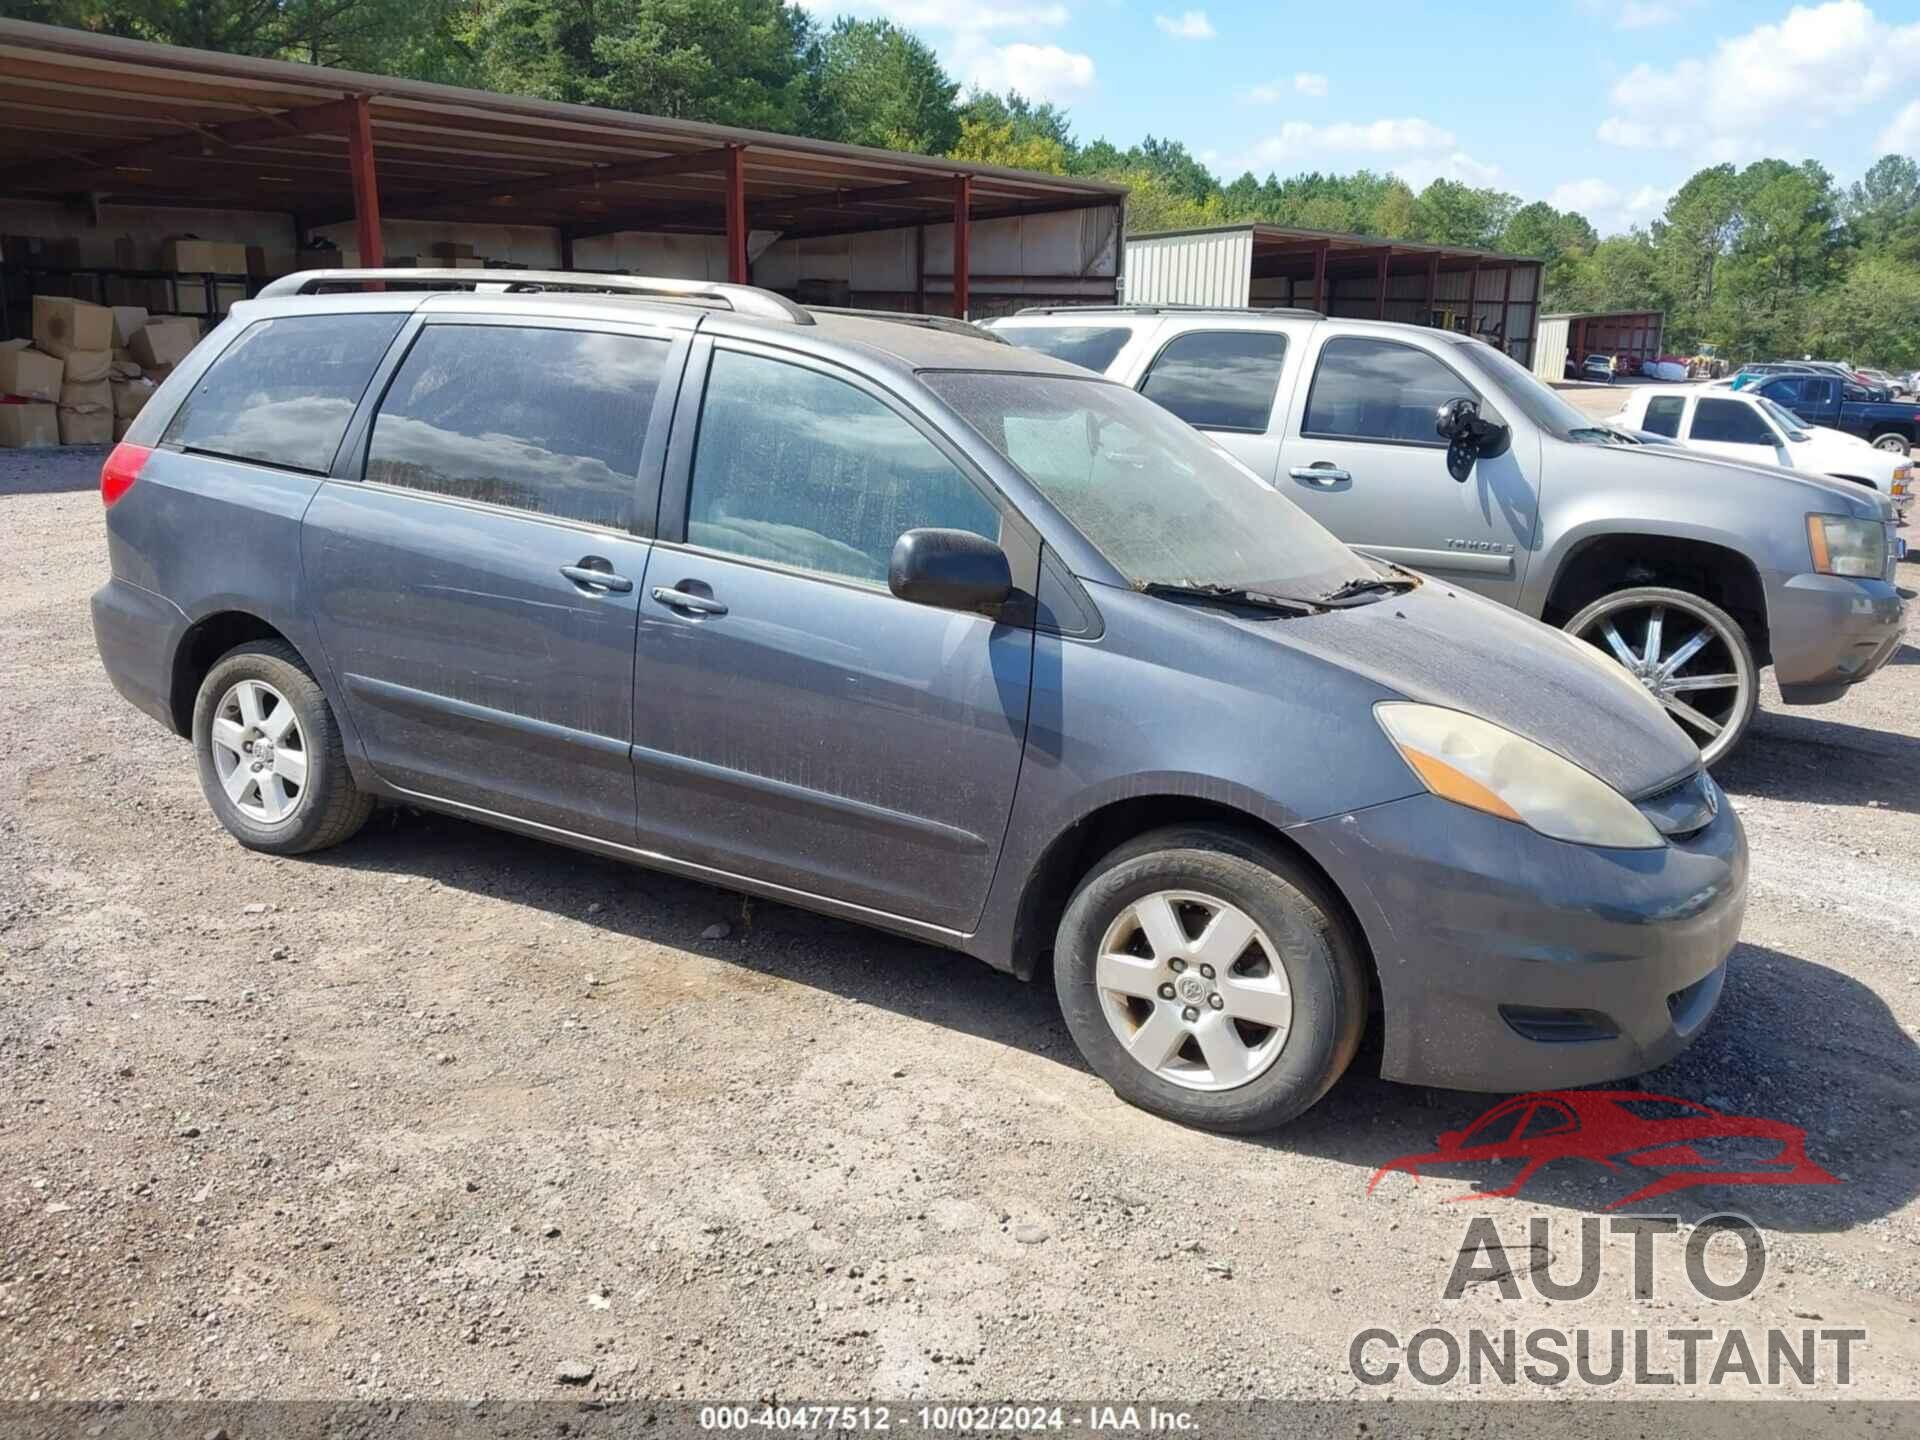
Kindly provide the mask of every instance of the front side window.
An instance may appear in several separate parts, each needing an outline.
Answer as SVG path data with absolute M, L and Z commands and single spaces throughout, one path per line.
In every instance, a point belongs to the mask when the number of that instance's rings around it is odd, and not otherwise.
M 201 453 L 325 475 L 375 369 L 407 317 L 399 312 L 375 313 L 302 315 L 260 321 L 248 327 L 213 363 L 168 425 L 161 443 Z
M 1358 337 L 1335 337 L 1323 345 L 1302 424 L 1302 433 L 1309 436 L 1445 446 L 1435 430 L 1437 409 L 1455 398 L 1480 398 L 1453 371 L 1425 351 L 1401 343 Z
M 1677 437 L 1680 419 L 1686 404 L 1685 396 L 1657 396 L 1649 400 L 1642 428 L 1650 432 L 1673 438 Z
M 670 344 L 663 339 L 535 327 L 442 324 L 425 326 L 387 391 L 373 426 L 365 473 L 367 480 L 618 529 L 630 528 L 635 517 L 641 449 Z
M 1132 336 L 1131 330 L 1124 327 L 1062 326 L 1017 326 L 996 330 L 997 334 L 1017 346 L 1038 352 L 1101 373 L 1106 371 Z
M 907 530 L 928 527 L 963 529 L 999 541 L 1001 517 L 994 503 L 905 418 L 852 384 L 793 364 L 723 349 L 713 356 L 702 409 L 690 489 L 686 540 L 697 546 L 884 588 L 894 543 Z
M 1689 431 L 1689 438 L 1696 441 L 1771 446 L 1777 442 L 1771 429 L 1757 411 L 1739 400 L 1703 398 L 1698 401 Z
M 1263 433 L 1267 430 L 1285 354 L 1286 337 L 1278 332 L 1195 331 L 1175 338 L 1157 356 L 1140 386 L 1141 393 L 1197 428 Z

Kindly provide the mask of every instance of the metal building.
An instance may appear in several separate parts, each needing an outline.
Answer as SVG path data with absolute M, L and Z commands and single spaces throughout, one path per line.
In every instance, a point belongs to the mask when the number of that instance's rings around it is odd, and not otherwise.
M 1258 223 L 1127 236 L 1122 291 L 1127 302 L 1254 306 L 1302 306 L 1331 316 L 1381 319 L 1430 325 L 1471 333 L 1499 346 L 1522 363 L 1531 365 L 1543 261 L 1478 249 L 1427 244 Z
M 1636 374 L 1642 364 L 1660 357 L 1664 331 L 1664 313 L 1656 311 L 1616 312 L 1558 313 L 1540 317 L 1540 339 L 1532 369 L 1539 378 L 1552 382 L 1563 378 L 1569 366 L 1577 367 L 1590 354 L 1612 355 L 1623 362 L 1618 373 Z

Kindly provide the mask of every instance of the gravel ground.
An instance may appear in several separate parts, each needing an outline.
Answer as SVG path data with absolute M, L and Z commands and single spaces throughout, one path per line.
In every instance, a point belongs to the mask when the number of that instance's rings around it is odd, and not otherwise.
M 1644 1086 L 1799 1125 L 1840 1186 L 1691 1190 L 1639 1208 L 1689 1219 L 1737 1207 L 1765 1229 L 1767 1278 L 1746 1300 L 1709 1305 L 1685 1289 L 1677 1243 L 1656 1247 L 1654 1298 L 1632 1298 L 1630 1235 L 1604 1233 L 1602 1284 L 1589 1300 L 1555 1303 L 1490 1282 L 1442 1298 L 1470 1219 L 1486 1215 L 1515 1243 L 1539 1219 L 1559 1279 L 1577 1270 L 1581 1218 L 1622 1194 L 1618 1178 L 1578 1162 L 1546 1170 L 1518 1200 L 1475 1196 L 1512 1172 L 1366 1182 L 1376 1167 L 1474 1119 L 1488 1098 L 1384 1085 L 1359 1065 L 1307 1119 L 1259 1141 L 1187 1132 L 1122 1106 L 1077 1060 L 1048 992 L 909 942 L 437 817 L 386 811 L 349 846 L 297 862 L 246 853 L 215 824 L 199 795 L 188 748 L 113 694 L 93 652 L 85 599 L 106 573 L 95 453 L 0 454 L 0 1356 L 0 1397 L 914 1396 L 1341 1397 L 1362 1392 L 1347 1368 L 1348 1339 L 1364 1327 L 1561 1326 L 1865 1327 L 1852 1394 L 1920 1399 L 1920 1055 L 1920 647 L 1835 706 L 1786 712 L 1772 699 L 1724 778 L 1753 843 L 1752 903 L 1721 1011 L 1698 1045 Z M 1457 1379 L 1443 1394 L 1542 1393 Z M 1387 1393 L 1428 1394 L 1402 1375 Z

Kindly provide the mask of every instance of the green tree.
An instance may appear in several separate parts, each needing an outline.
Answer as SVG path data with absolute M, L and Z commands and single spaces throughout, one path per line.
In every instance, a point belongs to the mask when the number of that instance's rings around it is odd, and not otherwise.
M 1518 198 L 1497 190 L 1477 188 L 1445 178 L 1434 179 L 1418 196 L 1412 210 L 1412 237 L 1430 243 L 1492 248 L 1519 206 Z
M 1651 241 L 1658 257 L 1656 268 L 1659 289 L 1668 304 L 1668 333 L 1690 343 L 1707 337 L 1719 274 L 1739 228 L 1741 203 L 1739 178 L 1733 165 L 1721 165 L 1698 171 L 1674 193 L 1662 217 L 1651 225 Z
M 1825 292 L 1811 306 L 1810 340 L 1819 352 L 1848 358 L 1854 363 L 1893 368 L 1920 368 L 1920 268 L 1885 256 L 1864 259 L 1853 267 L 1843 282 Z
M 844 17 L 837 21 L 819 45 L 819 88 L 835 138 L 848 142 L 922 153 L 949 153 L 962 136 L 956 102 L 959 87 L 948 77 L 931 48 L 910 33 L 884 20 L 862 21 Z
M 1659 308 L 1656 275 L 1659 256 L 1645 231 L 1636 230 L 1627 235 L 1610 237 L 1598 242 L 1590 252 L 1576 257 L 1563 274 L 1561 291 L 1549 291 L 1545 301 L 1549 308 L 1582 311 Z
M 1848 191 L 1843 206 L 1843 215 L 1852 229 L 1857 243 L 1868 252 L 1885 248 L 1895 235 L 1911 227 L 1920 211 L 1920 165 L 1911 157 L 1889 154 L 1878 159 Z
M 1059 141 L 1038 132 L 1022 138 L 1011 121 L 993 122 L 964 117 L 960 120 L 960 138 L 949 153 L 955 159 L 1053 174 L 1066 174 L 1068 152 Z

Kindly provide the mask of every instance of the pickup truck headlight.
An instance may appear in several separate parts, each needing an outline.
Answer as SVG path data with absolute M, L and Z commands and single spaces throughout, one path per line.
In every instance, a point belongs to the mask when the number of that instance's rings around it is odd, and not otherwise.
M 1814 514 L 1806 517 L 1814 571 L 1818 573 L 1855 578 L 1879 578 L 1887 567 L 1886 528 L 1880 521 L 1828 515 Z
M 1550 838 L 1593 846 L 1643 849 L 1660 848 L 1664 842 L 1649 820 L 1616 790 L 1562 756 L 1494 724 L 1459 711 L 1411 702 L 1383 702 L 1373 707 L 1378 722 L 1427 789 L 1435 795 L 1503 819 L 1521 823 Z

